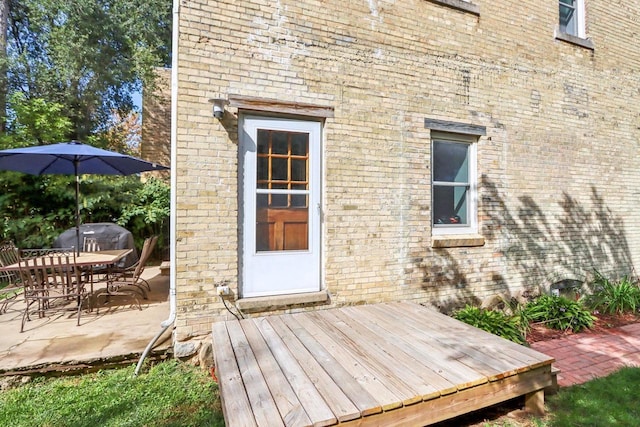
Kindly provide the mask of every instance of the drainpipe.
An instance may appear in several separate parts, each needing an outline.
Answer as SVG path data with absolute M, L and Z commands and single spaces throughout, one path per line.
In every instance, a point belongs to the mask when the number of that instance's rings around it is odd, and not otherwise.
M 176 171 L 177 159 L 177 106 L 178 84 L 178 50 L 179 28 L 179 0 L 173 0 L 172 13 L 172 53 L 171 86 L 171 110 L 170 163 L 171 167 L 170 176 L 170 275 L 170 288 L 169 292 L 170 310 L 169 317 L 160 324 L 161 329 L 149 343 L 142 354 L 133 375 L 137 376 L 147 355 L 151 350 L 156 342 L 165 331 L 174 324 L 176 316 L 176 259 L 175 255 L 176 245 L 176 227 L 177 221 L 176 217 L 177 177 Z

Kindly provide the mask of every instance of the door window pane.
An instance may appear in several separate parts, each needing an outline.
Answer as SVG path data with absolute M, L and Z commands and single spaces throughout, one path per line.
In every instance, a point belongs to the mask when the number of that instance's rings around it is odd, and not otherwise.
M 286 132 L 271 131 L 272 137 L 272 154 L 288 154 L 288 136 Z
M 291 154 L 297 156 L 307 156 L 308 152 L 308 134 L 297 133 L 299 134 L 293 134 L 292 137 Z
M 307 173 L 306 169 L 307 165 L 307 161 L 303 159 L 293 159 L 291 162 L 292 171 L 291 178 L 292 181 L 306 181 Z
M 257 152 L 261 154 L 265 154 L 268 153 L 268 149 L 269 145 L 268 146 L 269 138 L 269 132 L 265 130 L 259 129 L 257 132 L 258 139 L 257 146 Z
M 291 198 L 291 205 L 294 207 L 307 207 L 307 200 L 308 196 L 306 195 L 292 195 Z
M 271 158 L 271 180 L 285 181 L 288 179 L 288 159 L 284 158 Z
M 269 251 L 308 250 L 309 215 L 308 194 L 300 194 L 301 190 L 306 192 L 309 188 L 309 134 L 262 129 L 257 132 L 258 139 L 256 188 L 260 191 L 256 196 L 256 248 L 258 252 Z

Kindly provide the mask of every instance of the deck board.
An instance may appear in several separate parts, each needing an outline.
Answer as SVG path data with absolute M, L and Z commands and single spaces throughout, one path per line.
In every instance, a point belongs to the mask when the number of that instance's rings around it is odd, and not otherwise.
M 286 318 L 295 320 L 302 327 L 311 334 L 326 351 L 332 354 L 343 370 L 349 372 L 356 381 L 375 398 L 381 409 L 387 411 L 402 406 L 402 391 L 395 389 L 392 384 L 385 384 L 380 380 L 379 375 L 361 363 L 359 359 L 349 352 L 337 341 L 331 338 L 319 325 L 304 314 L 294 314 Z
M 539 402 L 543 388 L 550 385 L 552 358 L 474 328 L 413 302 L 366 305 L 215 323 L 213 327 L 214 353 L 225 420 L 228 426 L 279 425 L 292 426 L 367 425 L 427 425 L 519 396 L 526 396 L 525 402 Z
M 363 387 L 358 382 L 330 352 L 326 349 L 304 328 L 290 316 L 280 318 L 281 320 L 296 336 L 307 349 L 315 360 L 321 365 L 324 370 L 341 389 L 341 390 L 358 409 L 358 415 L 366 416 L 375 413 L 381 412 L 382 408 L 376 399 Z
M 235 356 L 228 333 L 226 323 L 215 323 L 213 326 L 213 332 L 215 352 L 215 359 L 218 381 L 220 389 L 221 402 L 227 413 L 237 414 L 225 421 L 227 427 L 248 427 L 256 425 L 255 420 L 236 360 Z
M 431 328 L 425 330 L 424 321 L 410 316 L 404 315 L 404 326 L 408 336 L 413 336 L 416 342 L 423 343 L 424 341 L 428 345 L 439 349 L 439 354 L 444 354 L 443 358 L 450 360 L 455 360 L 484 375 L 491 381 L 507 376 L 516 374 L 516 370 L 510 371 L 513 365 L 500 360 L 497 360 L 492 356 L 468 346 L 465 348 L 458 345 L 454 346 L 438 340 L 438 338 L 445 337 L 448 341 L 450 332 L 446 331 L 434 330 Z M 389 319 L 398 319 L 398 315 L 387 309 L 381 309 L 375 304 L 372 309 L 380 311 Z M 432 325 L 437 324 L 432 321 Z
M 267 344 L 257 328 L 255 322 L 244 320 L 240 322 L 247 338 L 251 343 L 264 378 L 268 378 L 267 384 L 280 413 L 282 419 L 286 426 L 305 425 L 312 425 L 311 421 L 295 393 L 270 350 Z
M 417 376 L 413 370 L 414 366 L 408 358 L 402 358 L 400 354 L 396 352 L 394 347 L 390 348 L 381 346 L 375 335 L 367 333 L 365 329 L 356 324 L 352 324 L 350 320 L 344 316 L 340 310 L 325 310 L 309 314 L 317 318 L 322 318 L 327 323 L 331 324 L 343 334 L 349 340 L 347 349 L 358 355 L 363 363 L 375 368 L 379 372 L 384 374 L 385 380 L 399 382 L 405 385 L 409 390 L 409 400 L 405 400 L 405 404 L 409 404 L 439 396 L 437 388 Z
M 258 328 L 265 339 L 278 363 L 283 373 L 288 380 L 307 414 L 311 420 L 312 425 L 316 427 L 327 426 L 337 423 L 337 419 L 316 388 L 313 383 L 306 375 L 304 371 L 300 366 L 294 356 L 291 354 L 281 338 L 272 327 L 266 318 L 250 319 L 255 322 Z
M 227 327 L 233 349 L 234 349 L 239 370 L 244 384 L 251 384 L 251 387 L 246 387 L 246 392 L 255 417 L 256 423 L 260 426 L 272 425 L 273 427 L 284 426 L 275 402 L 267 385 L 266 379 L 262 374 L 254 353 L 245 334 L 242 329 L 240 322 L 229 322 Z
M 368 323 L 368 327 L 379 336 L 386 337 L 386 343 L 399 349 L 414 358 L 420 370 L 433 372 L 435 377 L 431 383 L 439 387 L 441 395 L 455 392 L 460 388 L 466 388 L 488 382 L 487 376 L 450 357 L 446 350 L 429 342 L 429 332 L 424 330 L 413 330 L 411 334 L 406 330 L 405 319 L 401 317 L 384 316 L 384 311 L 380 314 L 373 305 L 362 309 L 354 313 L 354 317 L 359 317 Z M 438 377 L 442 378 L 445 381 L 439 381 Z M 371 317 L 372 312 L 377 314 Z
M 294 333 L 283 323 L 280 317 L 272 317 L 268 321 L 274 329 L 280 336 L 306 374 L 312 381 L 314 385 L 337 418 L 340 422 L 351 420 L 359 417 L 361 413 L 323 367 L 317 360 L 298 339 Z

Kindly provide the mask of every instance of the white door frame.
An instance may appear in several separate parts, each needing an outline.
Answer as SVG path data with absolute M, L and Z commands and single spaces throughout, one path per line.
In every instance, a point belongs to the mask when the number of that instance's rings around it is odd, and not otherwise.
M 239 191 L 241 251 L 240 249 L 241 297 L 249 297 L 288 294 L 319 291 L 321 280 L 321 179 L 322 164 L 321 159 L 322 149 L 321 122 L 313 121 L 254 115 L 241 115 L 239 123 L 240 142 L 239 163 L 241 183 Z M 259 251 L 256 248 L 256 201 L 257 193 L 267 191 L 257 189 L 257 137 L 258 129 L 303 133 L 309 133 L 308 190 L 303 194 L 308 194 L 308 250 Z M 267 192 L 278 194 L 277 190 Z

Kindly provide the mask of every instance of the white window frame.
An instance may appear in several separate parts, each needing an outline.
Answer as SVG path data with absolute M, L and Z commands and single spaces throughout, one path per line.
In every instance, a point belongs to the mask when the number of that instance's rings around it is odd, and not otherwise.
M 477 149 L 479 137 L 475 135 L 459 134 L 451 132 L 431 131 L 431 199 L 432 213 L 431 217 L 432 235 L 437 236 L 471 234 L 477 234 L 478 228 L 478 212 L 477 207 L 478 189 L 477 178 L 478 174 L 477 169 Z M 467 202 L 467 215 L 469 219 L 468 224 L 435 224 L 434 194 L 434 188 L 438 185 L 434 178 L 434 142 L 464 143 L 469 145 L 468 155 L 469 179 L 469 192 Z
M 576 25 L 576 33 L 571 32 L 567 31 L 558 30 L 562 33 L 581 38 L 586 38 L 585 9 L 585 5 L 584 0 L 574 0 L 574 5 Z M 560 13 L 558 8 L 558 28 L 560 28 Z M 560 5 L 564 4 L 562 0 L 558 0 Z

